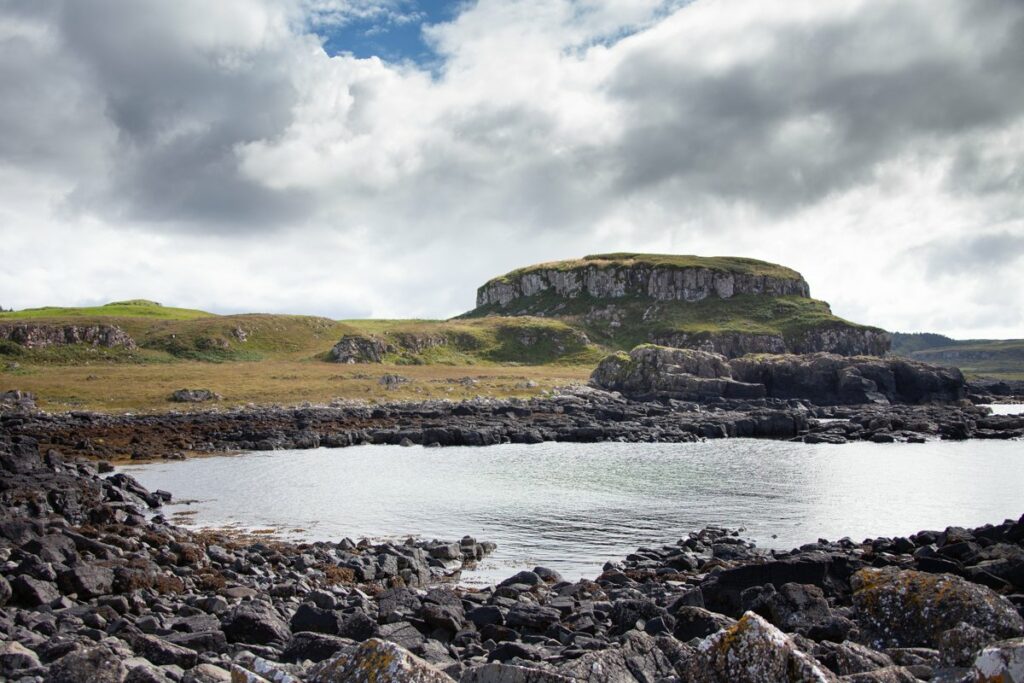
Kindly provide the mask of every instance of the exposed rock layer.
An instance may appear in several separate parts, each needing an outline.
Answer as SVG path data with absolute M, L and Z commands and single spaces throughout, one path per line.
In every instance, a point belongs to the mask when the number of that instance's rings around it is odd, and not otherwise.
M 961 371 L 908 360 L 842 356 L 822 353 L 799 355 L 760 355 L 728 360 L 723 356 L 701 351 L 642 345 L 625 354 L 613 354 L 602 361 L 591 376 L 591 384 L 604 390 L 618 391 L 634 399 L 670 398 L 681 400 L 705 401 L 713 398 L 740 399 L 774 398 L 807 400 L 820 405 L 832 405 L 897 402 L 914 404 L 958 401 L 966 396 L 966 385 Z
M 87 325 L 66 325 L 23 323 L 0 323 L 0 340 L 7 340 L 29 348 L 40 348 L 78 344 L 112 348 L 117 347 L 132 349 L 136 348 L 136 343 L 126 332 L 116 325 L 101 324 Z
M 514 273 L 487 283 L 477 290 L 477 306 L 506 306 L 517 299 L 549 292 L 564 299 L 585 296 L 600 299 L 614 299 L 626 297 L 639 297 L 659 301 L 699 301 L 709 297 L 727 299 L 739 294 L 810 297 L 809 285 L 800 277 L 784 278 L 714 270 L 700 267 L 654 266 L 640 264 L 628 265 L 582 265 L 571 268 L 532 269 L 520 274 Z

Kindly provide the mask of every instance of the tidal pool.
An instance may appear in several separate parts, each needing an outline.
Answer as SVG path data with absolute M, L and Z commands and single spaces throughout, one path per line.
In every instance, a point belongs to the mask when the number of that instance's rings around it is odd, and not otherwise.
M 931 442 L 924 444 L 880 444 L 812 445 L 766 440 L 728 439 L 689 444 L 560 443 L 447 448 L 380 446 L 250 453 L 120 468 L 151 488 L 170 490 L 178 501 L 197 501 L 169 506 L 164 514 L 191 511 L 186 527 L 233 526 L 245 529 L 273 528 L 286 537 L 313 540 L 421 537 L 457 540 L 467 534 L 498 543 L 498 551 L 463 579 L 474 584 L 499 580 L 520 569 L 543 564 L 571 579 L 596 576 L 605 561 L 619 559 L 642 545 L 673 543 L 688 532 L 712 524 L 740 527 L 762 546 L 788 548 L 818 539 L 906 534 L 922 529 L 997 522 L 1024 514 L 1024 441 Z

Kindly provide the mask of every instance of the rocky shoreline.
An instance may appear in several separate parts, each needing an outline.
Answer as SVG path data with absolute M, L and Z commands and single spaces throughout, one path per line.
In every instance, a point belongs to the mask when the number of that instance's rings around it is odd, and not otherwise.
M 192 454 L 382 444 L 440 446 L 477 446 L 511 443 L 628 441 L 633 442 L 683 442 L 732 437 L 784 439 L 813 443 L 843 443 L 848 441 L 919 442 L 931 439 L 1010 439 L 1024 437 L 1024 415 L 992 415 L 989 409 L 963 401 L 954 404 L 821 406 L 799 399 L 712 400 L 701 403 L 675 400 L 639 401 L 588 387 L 567 387 L 551 396 L 531 399 L 478 399 L 461 402 L 439 401 L 379 404 L 340 401 L 329 406 L 237 408 L 141 415 L 110 415 L 86 412 L 42 413 L 25 405 L 0 413 L 0 432 L 35 439 L 44 451 L 53 447 L 65 455 L 115 461 L 186 457 Z
M 451 681 L 517 683 L 572 681 L 1013 681 L 1024 665 L 1024 518 L 978 528 L 920 532 L 909 537 L 815 542 L 787 552 L 759 550 L 734 531 L 709 527 L 662 548 L 640 548 L 593 579 L 571 583 L 539 566 L 481 591 L 446 584 L 465 563 L 479 559 L 493 547 L 468 538 L 453 542 L 287 544 L 251 541 L 175 528 L 157 513 L 170 493 L 146 490 L 125 474 L 101 475 L 98 464 L 45 449 L 28 436 L 4 434 L 0 439 L 0 677 L 10 681 L 225 682 Z

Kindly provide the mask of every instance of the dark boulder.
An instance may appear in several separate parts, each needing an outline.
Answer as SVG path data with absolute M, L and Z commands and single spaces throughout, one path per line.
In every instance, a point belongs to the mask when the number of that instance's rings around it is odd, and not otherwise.
M 112 591 L 114 580 L 114 572 L 106 567 L 95 565 L 80 565 L 60 573 L 58 577 L 58 585 L 64 594 L 77 594 L 80 599 L 88 600 L 97 597 L 108 594 Z
M 229 642 L 262 645 L 287 643 L 291 635 L 287 625 L 272 607 L 263 603 L 252 602 L 240 604 L 228 611 L 221 619 L 222 629 Z

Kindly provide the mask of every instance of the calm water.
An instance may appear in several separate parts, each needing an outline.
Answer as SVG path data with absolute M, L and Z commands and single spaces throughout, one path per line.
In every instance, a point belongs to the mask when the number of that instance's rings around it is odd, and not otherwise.
M 994 415 L 1015 415 L 1024 413 L 1024 404 L 991 404 L 987 406 L 992 410 Z
M 568 578 L 597 575 L 605 560 L 621 558 L 639 545 L 668 543 L 708 523 L 742 527 L 763 546 L 787 548 L 818 539 L 903 534 L 921 529 L 999 521 L 1024 514 L 1024 442 L 972 441 L 958 443 L 809 445 L 773 441 L 732 439 L 692 444 L 550 444 L 434 449 L 379 446 L 253 453 L 123 468 L 149 487 L 171 490 L 177 500 L 196 499 L 196 504 L 171 506 L 170 513 L 193 509 L 190 526 L 276 527 L 291 537 L 322 540 L 417 536 L 455 540 L 467 533 L 499 544 L 499 550 L 468 581 L 485 583 L 538 564 L 556 569 Z

